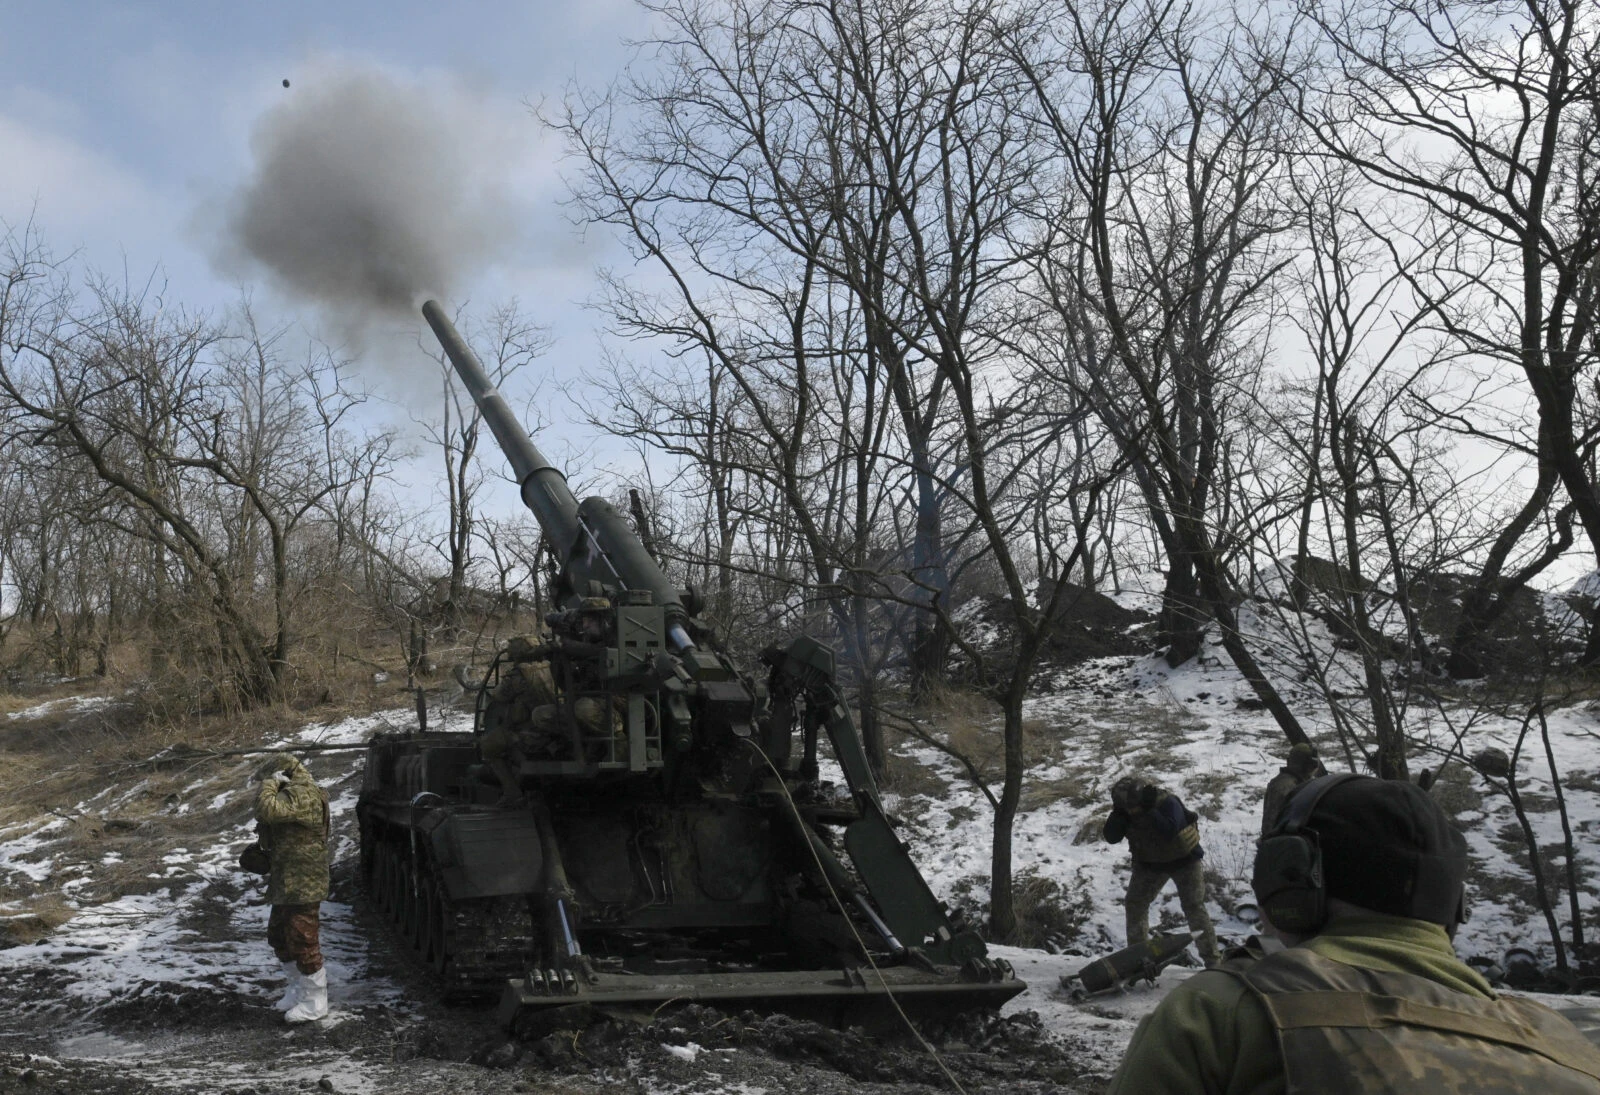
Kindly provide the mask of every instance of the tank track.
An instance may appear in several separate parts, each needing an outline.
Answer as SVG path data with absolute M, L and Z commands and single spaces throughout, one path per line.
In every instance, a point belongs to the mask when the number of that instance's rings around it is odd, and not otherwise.
M 507 980 L 518 977 L 537 964 L 540 950 L 525 897 L 499 897 L 460 902 L 450 901 L 429 857 L 422 855 L 420 872 L 414 867 L 412 854 L 403 843 L 384 841 L 373 850 L 364 877 L 369 896 L 402 950 L 426 968 L 446 997 L 475 998 L 499 994 Z

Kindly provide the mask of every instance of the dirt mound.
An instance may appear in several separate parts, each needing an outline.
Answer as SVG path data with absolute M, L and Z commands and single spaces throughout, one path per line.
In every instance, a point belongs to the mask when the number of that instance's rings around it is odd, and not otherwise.
M 1577 653 L 1581 648 L 1578 635 L 1563 635 L 1552 627 L 1543 593 L 1524 587 L 1509 590 L 1503 586 L 1495 594 L 1506 599 L 1504 608 L 1480 640 L 1479 661 L 1495 675 L 1539 674 L 1545 670 L 1553 653 Z M 1452 641 L 1460 618 L 1463 599 L 1475 582 L 1471 576 L 1443 572 L 1419 575 L 1409 582 L 1406 591 L 1424 632 L 1437 637 L 1444 645 Z M 1586 616 L 1591 608 L 1581 603 L 1571 603 L 1571 611 Z
M 1107 657 L 1148 653 L 1153 637 L 1154 616 L 1122 606 L 1106 595 L 1063 581 L 1050 634 L 1040 658 L 1040 671 L 1052 671 Z M 1008 599 L 998 598 L 985 601 L 968 612 L 973 637 L 984 654 L 989 676 L 998 677 L 1009 673 L 1017 644 L 1012 610 Z M 952 666 L 953 680 L 973 675 L 970 663 Z

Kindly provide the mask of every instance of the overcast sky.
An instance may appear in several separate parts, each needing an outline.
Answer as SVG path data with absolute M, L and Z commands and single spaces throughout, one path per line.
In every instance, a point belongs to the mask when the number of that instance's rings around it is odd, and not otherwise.
M 0 219 L 15 225 L 31 219 L 56 255 L 76 250 L 88 266 L 141 281 L 159 266 L 168 282 L 167 299 L 213 309 L 236 297 L 243 274 L 218 267 L 214 213 L 253 171 L 251 135 L 263 116 L 292 96 L 314 92 L 318 73 L 342 64 L 380 69 L 423 87 L 455 85 L 526 144 L 507 152 L 520 211 L 520 238 L 490 267 L 450 291 L 484 305 L 514 295 L 558 338 L 547 362 L 560 373 L 576 373 L 599 356 L 593 319 L 574 305 L 588 296 L 591 273 L 607 241 L 581 238 L 565 221 L 553 141 L 541 132 L 525 104 L 559 95 L 570 80 L 605 84 L 629 61 L 623 40 L 644 34 L 644 16 L 631 0 L 388 2 L 284 0 L 252 5 L 191 0 L 136 4 L 43 0 L 0 0 Z M 252 284 L 258 303 L 278 316 L 313 323 L 313 317 L 263 284 Z

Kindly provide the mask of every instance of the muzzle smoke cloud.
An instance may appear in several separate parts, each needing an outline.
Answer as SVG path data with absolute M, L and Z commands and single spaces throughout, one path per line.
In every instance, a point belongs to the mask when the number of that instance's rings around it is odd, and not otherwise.
M 459 87 L 438 82 L 411 84 L 377 68 L 325 61 L 295 75 L 282 103 L 261 117 L 252 136 L 255 171 L 226 204 L 223 261 L 228 266 L 252 265 L 265 270 L 280 288 L 323 307 L 350 334 L 386 315 L 410 314 L 424 295 L 450 294 L 469 272 L 492 260 L 515 236 L 518 218 L 505 181 L 523 136 L 512 118 L 485 105 Z

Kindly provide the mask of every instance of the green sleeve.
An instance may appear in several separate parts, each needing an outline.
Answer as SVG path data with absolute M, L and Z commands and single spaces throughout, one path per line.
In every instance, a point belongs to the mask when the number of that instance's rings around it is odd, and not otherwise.
M 1182 1095 L 1279 1095 L 1285 1090 L 1281 1059 L 1271 1025 L 1263 1008 L 1240 981 L 1223 972 L 1207 971 L 1196 974 L 1174 989 L 1138 1027 L 1108 1090 L 1111 1095 L 1140 1095 L 1157 1092 Z

